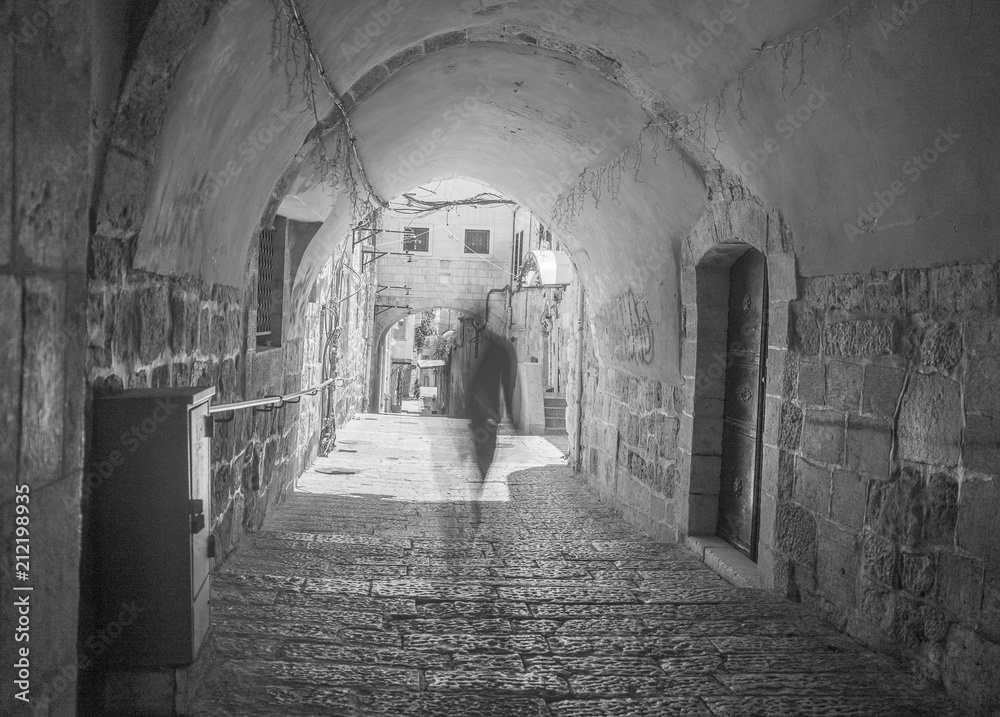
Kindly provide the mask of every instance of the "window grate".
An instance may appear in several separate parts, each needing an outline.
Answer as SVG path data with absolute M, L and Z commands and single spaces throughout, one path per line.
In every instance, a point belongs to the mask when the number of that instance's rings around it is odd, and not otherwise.
M 257 327 L 256 332 L 258 336 L 272 334 L 272 295 L 275 269 L 274 258 L 276 231 L 273 227 L 261 231 L 259 244 L 257 294 L 258 303 L 257 310 Z
M 490 254 L 490 231 L 477 229 L 465 229 L 465 253 L 471 253 L 485 255 Z

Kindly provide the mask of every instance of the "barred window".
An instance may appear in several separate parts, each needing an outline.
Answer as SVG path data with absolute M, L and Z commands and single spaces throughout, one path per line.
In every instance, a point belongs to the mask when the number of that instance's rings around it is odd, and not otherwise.
M 465 229 L 465 253 L 469 253 L 487 255 L 490 253 L 490 231 L 479 229 Z
M 269 336 L 272 332 L 272 288 L 274 284 L 274 255 L 276 230 L 272 227 L 261 231 L 258 251 L 257 310 L 256 333 L 258 337 Z
M 256 323 L 256 342 L 258 347 L 265 348 L 281 346 L 285 272 L 285 249 L 290 220 L 277 215 L 272 226 L 263 230 L 259 233 L 256 296 L 257 300 Z
M 429 252 L 429 228 L 423 227 L 408 227 L 403 231 L 407 232 L 403 236 L 403 251 L 424 252 Z

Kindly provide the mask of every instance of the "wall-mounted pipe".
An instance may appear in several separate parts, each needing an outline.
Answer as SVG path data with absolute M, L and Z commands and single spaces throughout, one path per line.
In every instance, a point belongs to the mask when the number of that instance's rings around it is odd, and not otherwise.
M 511 287 L 513 287 L 515 281 L 517 281 L 517 276 L 514 275 L 513 269 L 517 262 L 517 252 L 518 250 L 516 238 L 516 217 L 519 206 L 515 205 L 512 212 L 512 230 L 511 253 L 511 273 L 512 277 L 510 283 Z
M 489 327 L 490 298 L 495 293 L 501 292 L 506 294 L 511 291 L 511 287 L 509 285 L 501 288 L 490 289 L 487 293 L 486 300 L 485 320 L 484 329 Z
M 268 396 L 260 398 L 226 404 L 220 404 L 209 406 L 208 410 L 209 414 L 215 414 L 251 408 L 274 407 L 279 407 L 289 403 L 296 403 L 304 395 L 314 395 L 338 381 L 344 380 L 331 378 L 313 387 L 289 394 L 278 396 Z

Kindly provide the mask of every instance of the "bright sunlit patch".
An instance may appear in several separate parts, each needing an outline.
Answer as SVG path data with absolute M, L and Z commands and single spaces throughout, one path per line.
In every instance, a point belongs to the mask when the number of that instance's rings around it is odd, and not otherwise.
M 358 417 L 338 430 L 337 448 L 326 457 L 319 458 L 297 481 L 296 490 L 305 493 L 370 496 L 379 496 L 392 500 L 431 502 L 509 501 L 510 497 L 507 479 L 511 473 L 533 467 L 565 463 L 561 452 L 541 436 L 499 435 L 494 461 L 484 481 L 480 477 L 475 461 L 474 445 L 467 420 L 415 416 L 404 414 L 367 414 Z

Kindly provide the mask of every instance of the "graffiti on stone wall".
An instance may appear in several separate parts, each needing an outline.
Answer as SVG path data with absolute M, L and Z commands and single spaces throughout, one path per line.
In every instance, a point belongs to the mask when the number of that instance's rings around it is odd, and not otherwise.
M 617 296 L 611 308 L 606 315 L 606 332 L 613 349 L 613 354 L 616 359 L 635 362 L 647 365 L 652 362 L 654 355 L 654 334 L 646 297 L 643 292 L 636 293 L 631 288 Z

